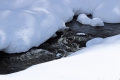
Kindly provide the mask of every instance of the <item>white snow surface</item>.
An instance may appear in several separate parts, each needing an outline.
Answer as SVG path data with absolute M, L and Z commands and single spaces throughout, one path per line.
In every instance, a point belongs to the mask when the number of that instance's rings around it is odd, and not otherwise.
M 109 37 L 104 39 L 98 44 L 85 48 L 74 53 L 67 57 L 57 60 L 55 60 L 48 62 L 36 65 L 33 66 L 28 68 L 28 69 L 18 72 L 10 74 L 4 75 L 0 75 L 0 79 L 3 80 L 119 80 L 120 78 L 120 42 L 120 35 L 115 35 L 117 36 Z
M 88 16 L 87 18 L 87 15 L 84 14 L 80 14 L 77 19 L 77 21 L 81 23 L 86 25 L 90 25 L 91 20 Z
M 77 21 L 81 23 L 81 24 L 90 25 L 94 27 L 99 26 L 104 26 L 104 25 L 103 21 L 99 18 L 95 18 L 91 19 L 85 14 L 80 14 L 77 19 Z
M 102 20 L 103 22 L 112 23 L 120 23 L 120 0 L 77 0 L 0 0 L 0 50 L 3 50 L 4 52 L 11 53 L 15 53 L 24 52 L 28 50 L 33 47 L 36 47 L 44 42 L 51 37 L 54 33 L 60 29 L 65 27 L 65 23 L 71 21 L 74 15 L 87 14 L 85 15 L 91 14 L 93 18 L 98 18 Z
M 102 40 L 103 42 L 103 38 L 93 38 L 93 39 L 86 42 L 86 47 L 87 47 L 99 44 L 101 43 Z
M 104 26 L 104 25 L 103 21 L 99 18 L 93 18 L 90 23 L 90 25 L 94 27 L 97 26 Z

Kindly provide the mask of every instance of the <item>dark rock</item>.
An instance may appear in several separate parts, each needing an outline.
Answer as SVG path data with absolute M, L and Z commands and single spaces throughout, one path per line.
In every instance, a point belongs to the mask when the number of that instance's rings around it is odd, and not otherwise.
M 67 30 L 62 33 L 64 34 L 60 36 L 62 37 L 52 38 L 50 39 L 44 43 L 45 44 L 40 45 L 40 48 L 47 50 L 53 53 L 57 53 L 56 54 L 58 53 L 62 55 L 63 56 L 67 56 L 69 53 L 74 52 L 81 49 L 83 47 L 85 47 L 85 43 L 89 40 L 93 38 L 94 37 L 90 37 L 92 36 L 85 34 L 87 35 L 76 35 L 77 33 L 73 31 L 67 31 Z

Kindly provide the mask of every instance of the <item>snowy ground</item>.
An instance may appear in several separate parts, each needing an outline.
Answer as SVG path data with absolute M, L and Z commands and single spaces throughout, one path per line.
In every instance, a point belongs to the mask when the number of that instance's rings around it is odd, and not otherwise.
M 0 75 L 0 79 L 3 80 L 38 80 L 42 79 L 43 80 L 119 80 L 120 78 L 120 64 L 119 66 L 120 60 L 120 35 L 117 35 L 115 36 L 99 40 L 99 38 L 89 41 L 89 47 L 85 48 L 82 50 L 78 51 L 74 53 L 68 57 L 57 60 L 52 61 L 41 64 L 36 65 L 29 68 L 23 71 L 6 75 Z M 94 41 L 95 40 L 97 41 Z
M 67 22 L 71 20 L 74 14 L 78 14 L 79 15 L 80 13 L 91 14 L 95 18 L 96 22 L 100 21 L 103 26 L 103 24 L 101 20 L 104 22 L 115 23 L 120 23 L 120 0 L 95 0 L 97 1 L 90 0 L 90 2 L 88 2 L 88 0 L 41 0 L 11 0 L 13 1 L 5 0 L 0 0 L 0 50 L 2 50 L 9 53 L 26 51 L 32 47 L 37 46 L 42 43 L 49 38 L 58 30 L 64 27 L 65 22 Z M 119 35 L 104 39 L 95 39 L 88 43 L 87 42 L 88 47 L 80 51 L 78 51 L 66 58 L 64 58 L 57 60 L 33 66 L 23 71 L 18 72 L 16 73 L 5 75 L 0 75 L 0 80 L 41 80 L 94 80 L 119 80 L 120 78 L 120 64 L 119 66 L 120 60 L 120 35 Z M 95 24 L 99 24 L 93 22 L 93 25 L 98 26 Z M 101 19 L 96 19 L 96 17 L 98 17 Z M 52 4 L 57 4 L 57 6 Z

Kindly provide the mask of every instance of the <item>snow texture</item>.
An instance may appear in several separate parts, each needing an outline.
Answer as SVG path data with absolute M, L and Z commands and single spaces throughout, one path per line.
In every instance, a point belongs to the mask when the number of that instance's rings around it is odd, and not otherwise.
M 99 18 L 93 18 L 90 23 L 91 26 L 104 26 L 104 25 L 103 21 Z
M 57 60 L 52 61 L 41 64 L 36 65 L 29 68 L 25 70 L 18 72 L 6 75 L 0 75 L 0 79 L 3 80 L 41 80 L 39 79 L 44 80 L 119 80 L 120 78 L 120 64 L 119 66 L 120 60 L 120 35 L 115 35 L 117 36 L 110 37 L 103 39 L 100 43 L 99 40 L 100 39 L 96 39 L 96 42 L 99 42 L 99 44 L 94 45 L 83 49 L 72 54 L 68 57 Z M 94 39 L 93 38 L 93 41 L 91 40 L 93 43 Z
M 104 39 L 102 38 L 94 38 L 94 39 L 87 41 L 86 46 L 87 47 L 94 45 L 96 45 L 100 43 L 102 43 L 100 42 Z
M 80 14 L 77 19 L 77 21 L 81 23 L 86 25 L 90 25 L 91 20 L 88 16 L 87 18 L 87 15 L 84 14 Z
M 93 18 L 98 18 L 102 20 L 103 22 L 112 23 L 120 23 L 120 0 L 76 0 L 0 0 L 0 50 L 3 50 L 4 52 L 11 53 L 15 53 L 24 52 L 28 50 L 33 47 L 36 47 L 44 42 L 52 36 L 56 31 L 65 27 L 65 23 L 71 21 L 74 15 L 87 14 L 85 15 L 91 14 Z M 98 21 L 100 20 L 97 20 L 94 25 L 98 24 L 99 23 Z
M 103 21 L 99 18 L 95 18 L 91 19 L 86 15 L 84 14 L 80 14 L 77 19 L 77 21 L 81 23 L 86 25 L 90 25 L 94 27 L 99 26 L 104 26 L 104 25 Z

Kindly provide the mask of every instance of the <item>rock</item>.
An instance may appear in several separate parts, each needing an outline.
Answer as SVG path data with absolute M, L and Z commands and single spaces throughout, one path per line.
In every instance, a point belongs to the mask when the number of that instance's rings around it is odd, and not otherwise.
M 65 31 L 64 30 L 63 35 L 60 35 L 62 36 L 55 39 L 56 38 L 52 38 L 45 42 L 44 44 L 40 45 L 40 48 L 47 50 L 53 53 L 57 53 L 56 54 L 58 53 L 62 55 L 63 56 L 67 56 L 69 53 L 74 52 L 81 49 L 83 47 L 85 47 L 86 42 L 91 39 L 92 39 L 92 37 L 86 34 L 87 35 L 77 35 L 77 33 L 73 31 Z

